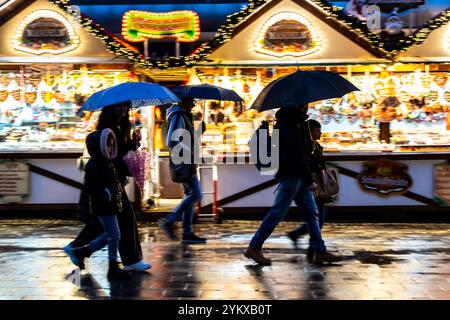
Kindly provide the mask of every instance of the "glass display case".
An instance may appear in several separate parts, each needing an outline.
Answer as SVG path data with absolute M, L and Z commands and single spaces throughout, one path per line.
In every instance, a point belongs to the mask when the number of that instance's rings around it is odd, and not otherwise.
M 322 143 L 326 152 L 350 152 L 359 151 L 375 152 L 380 151 L 393 152 L 431 150 L 450 151 L 450 119 L 448 112 L 450 105 L 450 73 L 439 66 L 420 68 L 413 66 L 408 67 L 409 71 L 395 72 L 385 68 L 367 66 L 364 72 L 362 66 L 358 73 L 340 73 L 361 89 L 338 99 L 325 100 L 309 104 L 309 117 L 322 123 Z M 234 74 L 228 70 L 224 76 L 198 72 L 200 80 L 235 90 L 245 101 L 243 108 L 239 108 L 228 102 L 223 102 L 219 105 L 214 102 L 207 102 L 205 109 L 202 102 L 197 110 L 198 117 L 202 118 L 204 112 L 208 129 L 202 139 L 205 153 L 233 152 L 238 153 L 249 153 L 248 143 L 253 133 L 259 126 L 262 120 L 273 120 L 276 110 L 259 113 L 249 109 L 253 101 L 262 88 L 275 78 L 274 74 L 268 74 L 270 70 L 251 71 L 247 70 L 237 70 Z M 387 123 L 390 130 L 390 141 L 380 139 L 380 123 Z M 276 77 L 287 74 L 293 70 L 279 68 Z
M 85 114 L 80 117 L 77 112 L 87 98 L 95 92 L 116 84 L 135 80 L 135 75 L 131 72 L 124 70 L 99 70 L 77 65 L 29 65 L 25 66 L 0 66 L 0 152 L 53 152 L 84 151 L 84 140 L 87 133 L 93 130 L 98 116 L 96 113 Z

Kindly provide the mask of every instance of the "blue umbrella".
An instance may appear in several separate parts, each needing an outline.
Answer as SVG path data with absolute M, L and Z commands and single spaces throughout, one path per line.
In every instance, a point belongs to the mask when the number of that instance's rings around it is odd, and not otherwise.
M 211 100 L 228 101 L 242 102 L 244 101 L 235 91 L 228 89 L 208 84 L 201 84 L 199 85 L 191 85 L 179 86 L 172 89 L 172 92 L 181 98 L 187 97 L 197 99 Z
M 275 80 L 265 87 L 252 104 L 251 109 L 255 109 L 259 111 L 264 111 L 277 108 L 293 108 L 305 105 L 312 102 L 328 99 L 341 97 L 350 92 L 360 90 L 350 82 L 338 74 L 332 72 L 315 70 L 311 71 L 303 71 L 299 70 L 293 73 Z
M 165 87 L 157 84 L 144 82 L 127 82 L 103 90 L 95 93 L 89 97 L 87 101 L 83 105 L 77 113 L 81 115 L 83 111 L 95 111 L 100 110 L 107 106 L 124 102 L 130 102 L 132 107 L 137 108 L 143 106 L 156 105 L 160 105 L 179 102 L 178 97 Z

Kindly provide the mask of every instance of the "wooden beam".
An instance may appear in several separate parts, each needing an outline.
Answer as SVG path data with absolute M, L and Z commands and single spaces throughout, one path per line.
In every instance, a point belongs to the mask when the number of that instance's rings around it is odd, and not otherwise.
M 65 177 L 55 173 L 42 168 L 36 166 L 32 164 L 28 164 L 31 173 L 32 172 L 41 175 L 48 178 L 67 185 L 77 189 L 82 189 L 83 184 L 79 182 Z
M 421 202 L 429 206 L 436 207 L 438 207 L 437 203 L 432 199 L 426 197 L 410 191 L 406 191 L 405 193 L 399 194 L 400 195 L 405 197 L 416 201 Z M 355 179 L 358 179 L 359 175 L 360 174 L 354 171 L 340 166 L 334 165 L 332 166 L 340 171 L 339 172 L 339 173 Z

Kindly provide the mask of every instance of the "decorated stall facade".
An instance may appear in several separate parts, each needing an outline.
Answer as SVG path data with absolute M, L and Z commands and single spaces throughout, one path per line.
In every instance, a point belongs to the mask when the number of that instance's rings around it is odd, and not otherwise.
M 271 205 L 276 182 L 267 176 L 261 176 L 253 164 L 248 163 L 248 140 L 263 119 L 273 119 L 273 112 L 257 113 L 249 109 L 253 100 L 267 83 L 296 70 L 321 69 L 340 73 L 361 89 L 340 99 L 323 101 L 310 105 L 310 117 L 322 122 L 322 141 L 329 164 L 339 169 L 342 188 L 333 206 L 336 210 L 366 207 L 379 210 L 379 206 L 417 210 L 433 208 L 439 210 L 434 197 L 435 182 L 433 178 L 434 166 L 449 160 L 450 142 L 448 111 L 450 99 L 447 78 L 449 74 L 448 55 L 448 23 L 450 15 L 448 8 L 431 15 L 432 10 L 419 3 L 409 8 L 381 7 L 380 25 L 369 30 L 369 19 L 351 15 L 352 2 L 348 1 L 344 7 L 336 7 L 331 1 L 293 0 L 267 1 L 251 1 L 248 7 L 228 18 L 228 24 L 221 27 L 215 38 L 184 59 L 172 59 L 165 61 L 172 66 L 192 67 L 188 83 L 211 83 L 235 90 L 246 100 L 243 108 L 230 104 L 211 103 L 205 113 L 199 107 L 197 119 L 206 119 L 208 128 L 203 139 L 203 155 L 217 159 L 215 168 L 205 172 L 202 182 L 205 190 L 213 190 L 213 171 L 218 180 L 217 206 L 229 211 L 255 211 Z M 203 211 L 211 211 L 213 196 L 205 195 Z M 413 23 L 403 15 L 414 10 L 417 22 Z
M 91 20 L 77 12 L 63 2 L 54 3 L 46 0 L 13 1 L 1 7 L 0 19 L 0 154 L 2 165 L 0 172 L 0 210 L 61 209 L 74 209 L 78 201 L 83 174 L 77 165 L 78 158 L 83 154 L 85 136 L 95 128 L 97 114 L 87 114 L 82 118 L 76 114 L 86 98 L 95 92 L 119 83 L 139 80 L 134 68 L 140 61 L 140 54 L 131 46 L 109 34 Z M 132 186 L 129 191 L 134 200 Z

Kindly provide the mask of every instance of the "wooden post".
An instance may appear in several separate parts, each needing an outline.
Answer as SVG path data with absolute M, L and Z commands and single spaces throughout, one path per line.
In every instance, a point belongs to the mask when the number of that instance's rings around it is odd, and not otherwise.
M 146 60 L 149 58 L 148 43 L 148 39 L 145 39 L 144 42 L 144 56 Z
M 180 52 L 181 50 L 180 45 L 180 41 L 179 43 L 176 39 L 175 42 L 175 55 L 176 57 L 180 57 L 181 53 Z

